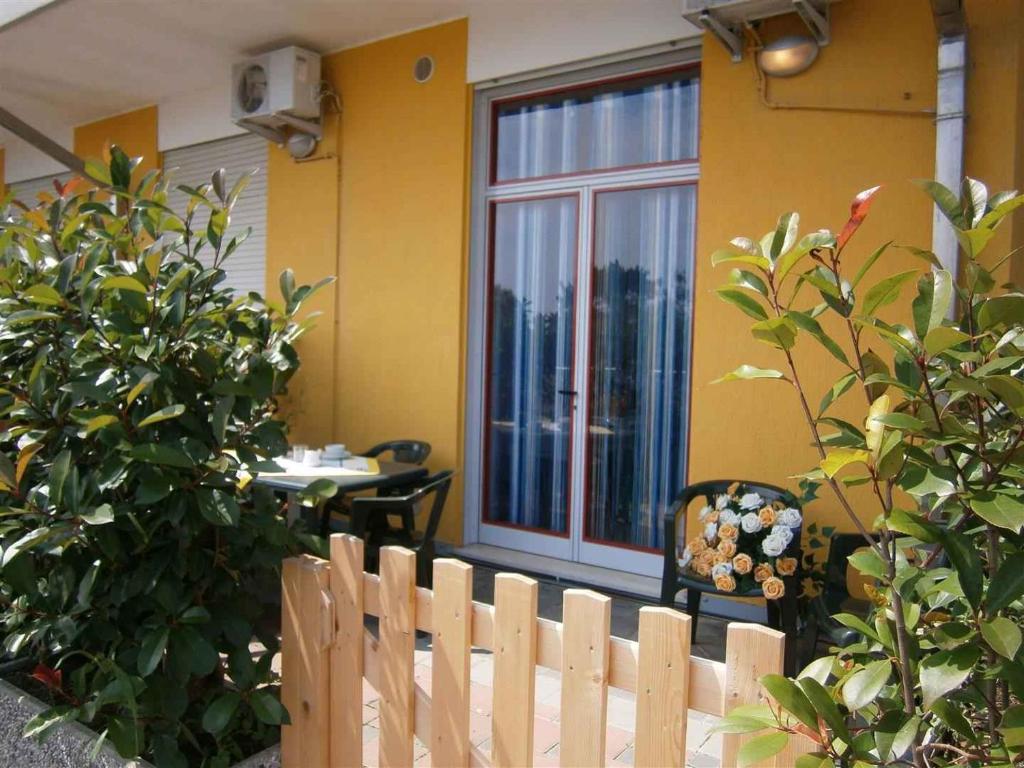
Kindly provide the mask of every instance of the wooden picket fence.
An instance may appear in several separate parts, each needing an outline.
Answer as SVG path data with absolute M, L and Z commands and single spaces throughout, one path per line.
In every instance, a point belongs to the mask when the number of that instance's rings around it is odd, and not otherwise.
M 330 562 L 309 556 L 285 560 L 283 571 L 282 666 L 283 700 L 292 722 L 281 730 L 283 768 L 321 768 L 362 765 L 362 687 L 364 678 L 380 693 L 379 765 L 385 768 L 413 765 L 414 733 L 431 751 L 432 765 L 522 768 L 532 765 L 535 665 L 561 672 L 560 761 L 563 766 L 603 766 L 608 686 L 636 695 L 635 766 L 684 766 L 688 709 L 719 716 L 737 705 L 762 701 L 759 676 L 783 670 L 784 635 L 762 626 L 734 623 L 728 626 L 725 664 L 690 656 L 690 617 L 668 608 L 644 606 L 639 613 L 639 643 L 610 636 L 611 599 L 590 590 L 565 590 L 562 624 L 537 617 L 538 582 L 517 574 L 503 573 L 495 576 L 495 606 L 472 601 L 472 567 L 455 559 L 435 559 L 433 591 L 415 586 L 415 553 L 397 546 L 381 549 L 379 576 L 363 572 L 363 541 L 341 533 L 330 538 Z M 470 654 L 473 647 L 492 651 L 494 662 L 491 755 L 484 754 L 469 742 Z M 432 698 L 414 682 L 415 630 L 432 633 Z M 742 736 L 723 734 L 722 766 L 734 766 Z M 768 763 L 779 768 L 793 765 L 795 745 Z M 364 628 L 364 614 L 379 617 L 379 640 Z

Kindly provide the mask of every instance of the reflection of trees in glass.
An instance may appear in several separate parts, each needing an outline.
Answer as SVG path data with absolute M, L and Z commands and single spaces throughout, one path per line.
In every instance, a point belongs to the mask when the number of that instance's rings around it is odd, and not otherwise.
M 591 447 L 589 533 L 600 539 L 655 546 L 660 540 L 660 523 L 666 507 L 683 487 L 683 428 L 688 305 L 686 276 L 677 270 L 670 279 L 675 279 L 673 302 L 669 305 L 669 286 L 665 278 L 654 278 L 644 265 L 625 266 L 619 260 L 594 268 L 593 284 L 590 424 L 609 428 L 610 435 L 593 434 L 588 437 Z M 651 413 L 655 420 L 654 430 L 637 421 Z M 652 339 L 668 345 L 672 338 L 671 348 L 651 349 Z
M 492 300 L 491 359 L 491 393 L 490 416 L 492 420 L 515 420 L 516 389 L 539 388 L 535 403 L 541 408 L 539 412 L 519 413 L 519 420 L 556 419 L 559 404 L 557 390 L 571 388 L 572 345 L 568 343 L 559 349 L 558 341 L 560 333 L 571 341 L 575 292 L 573 284 L 560 284 L 555 310 L 548 312 L 535 311 L 533 300 L 501 285 L 494 286 Z M 529 356 L 539 364 L 539 370 L 520 370 L 517 378 L 516 349 L 525 357 Z

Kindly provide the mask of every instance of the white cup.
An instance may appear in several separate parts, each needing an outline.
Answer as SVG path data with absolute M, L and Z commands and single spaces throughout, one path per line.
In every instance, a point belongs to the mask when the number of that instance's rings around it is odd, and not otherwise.
M 320 465 L 321 455 L 321 450 L 307 449 L 304 454 L 302 461 L 304 466 L 312 467 L 316 467 Z

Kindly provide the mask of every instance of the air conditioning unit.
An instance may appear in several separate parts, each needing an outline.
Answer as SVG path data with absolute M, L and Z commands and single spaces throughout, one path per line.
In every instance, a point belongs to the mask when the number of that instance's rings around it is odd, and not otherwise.
M 237 125 L 280 143 L 286 140 L 288 126 L 319 139 L 321 135 L 321 58 L 319 54 L 296 46 L 289 46 L 237 62 L 232 67 L 231 117 Z

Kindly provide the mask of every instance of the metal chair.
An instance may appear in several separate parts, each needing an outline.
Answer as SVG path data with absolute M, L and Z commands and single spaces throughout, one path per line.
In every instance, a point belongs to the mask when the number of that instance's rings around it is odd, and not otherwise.
M 738 493 L 758 493 L 768 505 L 778 500 L 795 509 L 801 509 L 798 499 L 786 489 L 763 483 L 732 480 L 715 480 L 696 483 L 685 488 L 677 499 L 674 509 L 667 513 L 664 520 L 664 554 L 661 605 L 674 606 L 676 595 L 682 589 L 686 590 L 686 612 L 690 615 L 692 639 L 696 639 L 701 599 L 704 593 L 725 597 L 764 597 L 761 586 L 742 592 L 723 592 L 715 588 L 712 582 L 680 573 L 677 565 L 676 538 L 677 525 L 685 525 L 686 509 L 695 498 L 704 497 L 710 506 L 714 506 L 716 496 L 726 493 L 731 486 L 739 484 Z M 795 669 L 798 608 L 799 573 L 782 578 L 785 584 L 785 594 L 780 600 L 767 600 L 768 625 L 785 632 L 790 639 L 786 644 L 786 665 L 789 670 Z M 801 563 L 800 536 L 796 535 L 784 554 L 795 558 Z
M 391 452 L 395 461 L 419 465 L 424 464 L 431 452 L 431 445 L 427 442 L 415 440 L 393 440 L 380 443 L 361 453 L 362 456 L 374 458 L 378 457 L 383 453 Z
M 350 532 L 366 541 L 365 554 L 367 571 L 376 571 L 379 563 L 379 551 L 381 546 L 396 544 L 411 549 L 416 553 L 417 565 L 417 584 L 430 587 L 432 583 L 432 561 L 435 555 L 434 541 L 454 474 L 454 470 L 445 470 L 430 476 L 412 491 L 402 496 L 355 497 L 352 501 L 352 519 Z M 415 519 L 418 506 L 432 493 L 434 499 L 423 532 L 417 531 Z M 391 526 L 386 520 L 391 515 L 399 516 L 400 526 Z

